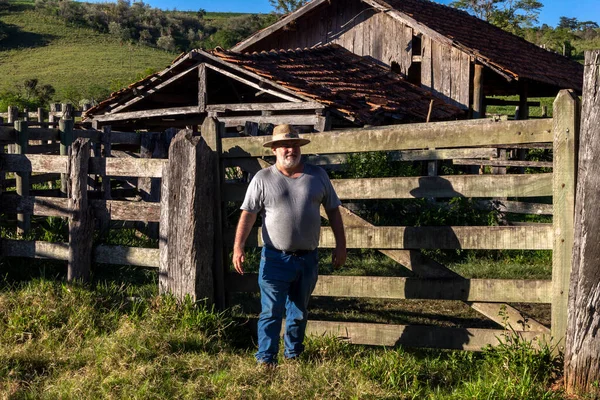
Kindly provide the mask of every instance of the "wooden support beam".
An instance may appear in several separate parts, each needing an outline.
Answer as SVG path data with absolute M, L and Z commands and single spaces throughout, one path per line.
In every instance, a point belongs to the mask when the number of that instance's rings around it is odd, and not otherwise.
M 325 106 L 319 103 L 313 102 L 277 102 L 275 103 L 251 103 L 229 104 L 212 104 L 206 106 L 206 111 L 208 112 L 255 111 L 278 111 L 301 110 L 320 110 L 325 108 Z
M 472 115 L 474 119 L 483 118 L 485 115 L 485 102 L 484 87 L 483 76 L 484 66 L 480 64 L 476 63 L 474 68 L 473 89 Z
M 154 118 L 191 115 L 200 114 L 199 106 L 187 106 L 185 107 L 177 107 L 158 109 L 117 113 L 113 114 L 107 114 L 96 116 L 93 119 L 99 123 L 105 123 L 117 121 L 131 120 L 135 119 Z
M 210 64 L 206 64 L 207 67 L 219 73 L 237 81 L 254 88 L 261 92 L 265 92 L 288 101 L 295 102 L 302 102 L 303 100 L 283 93 L 276 90 L 265 87 L 265 83 L 256 83 L 237 75 L 223 69 Z
M 68 171 L 70 186 L 68 196 L 71 215 L 69 219 L 69 251 L 67 281 L 89 281 L 92 258 L 92 247 L 94 228 L 94 220 L 92 208 L 88 206 L 88 193 L 87 189 L 88 173 L 88 162 L 90 157 L 91 145 L 89 139 L 78 138 L 70 148 Z
M 548 142 L 553 140 L 551 119 L 540 119 L 521 121 L 493 121 L 481 119 L 475 120 L 425 123 L 405 125 L 398 125 L 382 128 L 368 128 L 299 135 L 310 139 L 311 143 L 303 147 L 303 154 L 319 154 L 348 153 L 374 151 L 419 150 L 430 147 L 431 143 L 436 143 L 436 149 L 503 145 Z M 265 137 L 248 137 L 244 138 L 223 138 L 223 158 L 242 157 L 257 157 L 270 156 L 269 149 L 263 147 L 263 143 L 270 139 Z
M 552 336 L 553 342 L 557 347 L 557 351 L 564 348 L 564 340 L 567 324 L 567 311 L 572 261 L 572 256 L 574 232 L 575 190 L 580 108 L 578 98 L 572 91 L 562 90 L 554 102 L 554 143 L 553 160 L 554 164 L 553 185 L 553 224 L 554 236 L 552 270 L 553 293 L 552 310 Z
M 206 69 L 206 65 L 207 64 L 203 63 L 198 66 L 198 102 L 199 112 L 203 113 L 207 111 L 207 84 Z
M 117 113 L 125 109 L 155 93 L 193 71 L 198 67 L 195 64 L 193 67 L 189 68 L 178 74 L 173 76 L 161 83 L 146 90 L 139 95 L 123 104 L 114 108 L 111 108 L 110 113 Z
M 236 116 L 219 116 L 218 118 L 220 122 L 224 123 L 226 127 L 244 126 L 247 121 L 250 121 L 258 123 L 267 123 L 275 125 L 283 124 L 300 125 L 315 125 L 318 121 L 318 116 L 314 114 L 279 114 L 275 115 L 258 115 Z

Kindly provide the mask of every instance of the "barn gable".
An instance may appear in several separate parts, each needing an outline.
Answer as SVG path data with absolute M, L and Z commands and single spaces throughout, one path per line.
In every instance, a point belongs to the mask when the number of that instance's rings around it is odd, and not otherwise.
M 496 95 L 519 94 L 523 97 L 555 95 L 561 87 L 581 91 L 583 66 L 564 57 L 545 50 L 462 11 L 424 0 L 314 0 L 274 24 L 236 45 L 234 51 L 245 52 L 315 46 L 330 42 L 337 43 L 358 55 L 370 56 L 386 67 L 407 77 L 410 81 L 430 90 L 448 102 L 467 108 L 474 103 L 475 66 L 484 67 L 480 81 L 484 95 Z

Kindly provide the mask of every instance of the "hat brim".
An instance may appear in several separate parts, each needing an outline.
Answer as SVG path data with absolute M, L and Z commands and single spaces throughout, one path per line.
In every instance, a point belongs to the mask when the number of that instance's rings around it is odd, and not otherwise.
M 299 138 L 285 138 L 287 139 L 282 139 L 269 141 L 264 143 L 262 147 L 272 147 L 273 144 L 276 144 L 280 142 L 285 142 L 297 144 L 299 146 L 303 146 L 311 142 L 310 141 L 309 139 Z

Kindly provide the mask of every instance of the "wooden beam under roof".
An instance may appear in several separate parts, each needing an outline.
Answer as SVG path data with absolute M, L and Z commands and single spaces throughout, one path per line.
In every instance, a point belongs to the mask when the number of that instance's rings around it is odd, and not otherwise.
M 199 50 L 194 53 L 193 59 L 197 59 L 199 58 L 203 59 L 213 61 L 225 67 L 230 69 L 250 76 L 263 84 L 267 84 L 276 89 L 306 101 L 312 101 L 312 99 L 282 85 L 276 83 L 255 73 L 245 69 L 241 67 L 230 62 L 224 60 L 205 51 Z M 260 90 L 263 90 L 262 86 Z
M 208 64 L 207 63 L 207 67 L 213 70 L 230 78 L 238 81 L 244 84 L 254 88 L 262 92 L 265 92 L 277 97 L 293 102 L 301 102 L 302 100 L 279 92 L 274 90 L 259 86 L 260 84 L 255 83 L 236 75 L 221 68 Z
M 180 107 L 157 109 L 136 111 L 111 114 L 107 114 L 96 116 L 92 119 L 99 122 L 120 121 L 134 119 L 171 116 L 184 115 L 200 114 L 199 106 L 189 106 L 187 107 Z
M 110 110 L 110 113 L 117 113 L 122 110 L 144 99 L 181 78 L 191 72 L 197 69 L 198 65 L 197 64 L 189 68 L 178 74 L 173 76 L 167 80 L 161 83 L 154 87 L 152 87 L 145 92 L 141 94 L 129 101 L 122 105 Z
M 229 104 L 222 104 L 206 105 L 206 112 L 246 111 L 261 111 L 265 110 L 274 111 L 301 110 L 320 110 L 325 108 L 325 105 L 315 102 L 293 102 L 289 103 L 281 102 L 276 103 L 251 103 Z

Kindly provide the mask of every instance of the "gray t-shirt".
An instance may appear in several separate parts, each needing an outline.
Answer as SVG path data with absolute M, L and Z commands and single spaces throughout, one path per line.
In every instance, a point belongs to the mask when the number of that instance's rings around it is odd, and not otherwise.
M 322 168 L 308 164 L 304 164 L 304 170 L 301 176 L 294 178 L 287 177 L 280 172 L 275 165 L 260 171 L 253 178 L 246 193 L 241 209 L 253 213 L 262 212 L 263 219 L 262 234 L 263 242 L 268 246 L 281 250 L 289 251 L 302 250 L 311 250 L 318 247 L 321 222 L 320 209 L 322 203 L 327 211 L 338 207 L 341 203 L 335 192 L 327 174 Z

